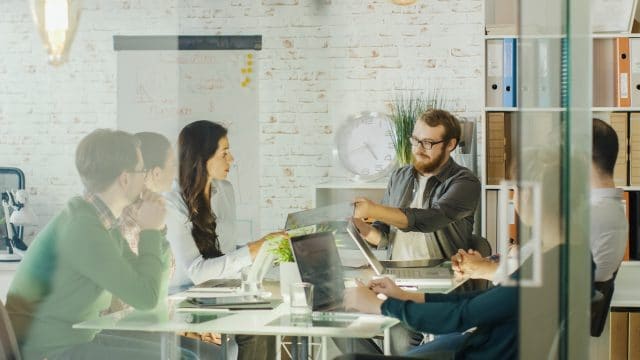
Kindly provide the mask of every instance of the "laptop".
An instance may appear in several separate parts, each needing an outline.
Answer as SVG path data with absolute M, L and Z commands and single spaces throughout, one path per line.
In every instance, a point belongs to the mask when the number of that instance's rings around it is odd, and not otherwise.
M 392 275 L 396 277 L 396 282 L 398 285 L 417 286 L 427 285 L 432 286 L 451 286 L 453 275 L 450 269 L 437 266 L 444 262 L 444 259 L 424 259 L 412 261 L 381 261 L 376 258 L 366 241 L 362 237 L 357 228 L 350 220 L 347 225 L 347 231 L 377 275 Z
M 353 203 L 349 202 L 340 203 L 291 213 L 288 214 L 284 227 L 285 231 L 312 225 L 324 224 L 339 221 L 345 221 L 353 215 L 354 207 Z
M 301 280 L 310 283 L 314 285 L 313 296 L 313 311 L 344 311 L 343 302 L 343 297 L 345 289 L 343 267 L 339 257 L 334 237 L 332 232 L 321 232 L 293 237 L 290 240 L 293 255 L 301 275 Z

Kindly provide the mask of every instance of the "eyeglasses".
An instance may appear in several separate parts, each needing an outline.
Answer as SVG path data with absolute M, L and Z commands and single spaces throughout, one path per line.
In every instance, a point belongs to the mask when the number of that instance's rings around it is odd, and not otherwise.
M 446 139 L 445 139 L 438 141 L 424 140 L 420 140 L 412 136 L 408 138 L 410 142 L 413 147 L 416 147 L 420 145 L 423 149 L 428 150 L 432 150 L 433 146 L 444 142 L 448 140 Z

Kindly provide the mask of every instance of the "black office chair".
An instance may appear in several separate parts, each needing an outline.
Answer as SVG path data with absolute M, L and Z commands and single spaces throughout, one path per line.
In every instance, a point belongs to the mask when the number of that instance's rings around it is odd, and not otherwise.
M 487 257 L 492 255 L 492 251 L 491 246 L 487 239 L 480 236 L 473 234 L 471 240 L 470 245 L 470 249 L 472 249 L 479 252 L 483 257 Z
M 615 271 L 611 279 L 603 282 L 595 282 L 594 286 L 596 290 L 596 294 L 591 302 L 591 336 L 598 337 L 602 334 L 606 321 L 608 315 L 614 289 L 614 285 L 618 270 Z

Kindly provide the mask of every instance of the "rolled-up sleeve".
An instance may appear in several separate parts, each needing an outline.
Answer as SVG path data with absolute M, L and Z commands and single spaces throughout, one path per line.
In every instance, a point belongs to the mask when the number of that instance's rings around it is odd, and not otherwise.
M 478 180 L 472 177 L 466 177 L 459 179 L 453 180 L 444 194 L 436 201 L 432 203 L 430 208 L 425 209 L 417 208 L 401 208 L 400 210 L 406 215 L 408 222 L 408 226 L 401 230 L 405 231 L 428 232 L 434 232 L 454 222 L 474 214 L 480 200 L 481 186 Z

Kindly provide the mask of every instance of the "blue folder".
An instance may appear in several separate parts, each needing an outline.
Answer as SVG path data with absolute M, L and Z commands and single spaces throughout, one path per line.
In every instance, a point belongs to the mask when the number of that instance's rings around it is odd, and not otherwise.
M 516 70 L 516 38 L 509 38 L 504 40 L 503 53 L 504 56 L 503 61 L 503 107 L 516 107 L 516 81 L 517 77 Z

